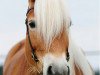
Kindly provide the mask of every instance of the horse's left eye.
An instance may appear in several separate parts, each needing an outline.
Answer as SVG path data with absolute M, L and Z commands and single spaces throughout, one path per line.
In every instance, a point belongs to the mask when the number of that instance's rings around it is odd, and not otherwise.
M 36 26 L 35 22 L 33 21 L 28 23 L 30 24 L 28 25 L 32 28 L 35 28 Z

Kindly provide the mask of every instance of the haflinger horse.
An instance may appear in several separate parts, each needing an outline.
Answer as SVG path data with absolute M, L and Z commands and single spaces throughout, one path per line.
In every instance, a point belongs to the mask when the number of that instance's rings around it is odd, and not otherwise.
M 70 34 L 70 30 L 71 20 L 68 11 L 66 0 L 29 0 L 28 3 L 29 3 L 28 10 L 26 16 L 26 24 L 27 30 L 26 35 L 26 39 L 23 40 L 14 46 L 9 53 L 6 59 L 3 70 L 3 75 L 94 75 L 94 74 L 88 62 L 85 57 L 84 53 L 83 53 L 81 48 L 74 44 L 74 43 L 71 38 Z

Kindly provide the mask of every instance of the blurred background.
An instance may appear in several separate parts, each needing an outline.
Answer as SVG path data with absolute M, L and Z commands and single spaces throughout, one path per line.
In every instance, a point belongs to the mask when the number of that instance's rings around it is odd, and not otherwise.
M 100 13 L 99 8 L 99 0 L 68 0 L 69 9 L 72 21 L 71 32 L 71 34 L 74 40 L 77 44 L 83 48 L 86 54 L 86 56 L 89 62 L 92 66 L 93 70 L 95 71 L 96 75 L 99 75 L 100 69 L 100 27 L 99 22 L 100 18 L 99 13 Z M 26 31 L 25 22 L 25 15 L 27 10 L 28 2 L 27 0 L 0 0 L 0 75 L 2 75 L 2 67 L 3 65 L 8 52 L 16 43 L 25 38 Z

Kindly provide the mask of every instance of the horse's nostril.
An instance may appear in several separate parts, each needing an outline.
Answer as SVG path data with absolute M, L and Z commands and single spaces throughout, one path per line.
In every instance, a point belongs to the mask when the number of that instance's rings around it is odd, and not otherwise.
M 47 72 L 49 75 L 52 75 L 53 74 L 52 70 L 52 66 L 49 66 Z

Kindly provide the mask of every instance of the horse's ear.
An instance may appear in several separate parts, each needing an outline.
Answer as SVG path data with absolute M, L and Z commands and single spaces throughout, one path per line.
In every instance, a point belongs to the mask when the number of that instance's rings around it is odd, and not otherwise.
M 30 8 L 34 7 L 35 0 L 28 0 L 29 4 L 29 8 Z

